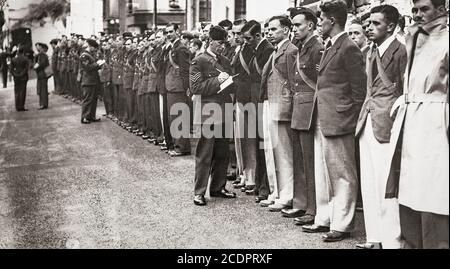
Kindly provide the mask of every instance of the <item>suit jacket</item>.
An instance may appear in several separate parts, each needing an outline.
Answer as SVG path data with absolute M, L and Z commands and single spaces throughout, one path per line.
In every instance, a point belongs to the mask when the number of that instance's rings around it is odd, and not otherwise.
M 254 93 L 252 92 L 251 100 L 256 103 L 261 101 L 267 99 L 267 96 L 261 96 L 261 83 L 263 70 L 271 55 L 275 49 L 272 45 L 267 39 L 263 39 L 257 48 L 253 60 L 250 65 L 250 69 L 251 73 L 250 78 L 252 85 L 252 90 L 255 86 L 256 92 Z
M 11 62 L 10 71 L 14 78 L 14 81 L 27 81 L 28 79 L 29 60 L 23 55 L 19 55 L 15 57 L 11 60 Z
M 181 92 L 185 93 L 189 87 L 189 79 L 190 57 L 190 53 L 188 48 L 181 43 L 181 40 L 177 40 L 173 45 L 172 49 L 168 53 L 168 59 L 167 61 L 165 82 L 167 90 L 169 93 Z M 173 64 L 171 61 L 172 58 Z
M 96 63 L 97 60 L 90 52 L 87 51 L 83 52 L 80 58 L 81 62 L 82 76 L 81 85 L 84 86 L 90 86 L 97 85 L 100 83 L 100 79 L 98 71 L 101 67 Z
M 39 64 L 39 67 L 35 69 L 37 76 L 38 79 L 46 79 L 47 77 L 44 71 L 46 67 L 50 65 L 48 57 L 45 53 L 41 52 L 35 56 L 35 63 Z
M 244 65 L 249 68 L 254 55 L 253 50 L 250 46 L 244 45 L 233 57 L 231 64 L 233 72 L 233 74 L 240 74 L 234 80 L 235 82 L 236 96 L 236 101 L 245 105 L 246 103 L 250 102 L 251 98 L 251 91 L 250 87 L 251 85 L 250 74 L 245 70 Z M 241 62 L 241 54 L 243 60 Z
M 53 50 L 52 56 L 51 59 L 51 63 L 52 69 L 54 72 L 58 72 L 59 71 L 58 68 L 58 61 L 59 47 L 55 47 Z
M 106 61 L 99 71 L 100 81 L 103 83 L 108 83 L 112 81 L 112 75 L 111 56 L 111 52 L 109 51 L 105 51 L 102 55 L 102 59 Z
M 233 84 L 226 89 L 219 93 L 220 89 L 220 84 L 218 78 L 220 72 L 217 70 L 220 70 L 231 74 L 231 67 L 228 59 L 221 55 L 217 55 L 217 58 L 206 52 L 193 59 L 190 69 L 190 88 L 191 94 L 201 98 L 201 102 L 194 98 L 194 124 L 202 124 L 208 119 L 208 124 L 220 124 L 226 121 L 225 104 L 232 104 L 232 100 L 230 95 L 234 90 Z M 215 104 L 220 105 L 221 110 L 219 115 L 216 111 L 206 115 L 203 115 L 202 111 L 205 106 L 213 105 Z
M 274 109 L 271 108 L 272 120 L 281 121 L 291 121 L 292 115 L 292 108 L 293 90 L 295 83 L 295 66 L 296 56 L 299 49 L 288 40 L 271 56 L 264 68 L 262 77 L 261 86 L 262 95 L 267 96 L 270 104 L 275 104 Z
M 156 57 L 156 67 L 158 68 L 157 85 L 157 89 L 160 94 L 167 94 L 166 82 L 165 78 L 166 74 L 166 70 L 168 58 L 169 49 L 165 47 L 161 47 L 159 54 Z
M 138 53 L 137 49 L 134 49 L 127 52 L 126 53 L 124 59 L 125 64 L 124 65 L 124 69 L 123 84 L 125 89 L 133 89 L 134 75 L 134 70 Z
M 161 48 L 159 47 L 154 49 L 150 52 L 148 60 L 149 70 L 149 75 L 148 84 L 147 89 L 148 87 L 148 92 L 157 93 L 158 91 L 157 87 L 158 81 L 158 73 L 157 66 L 158 56 L 161 52 Z
M 368 114 L 371 113 L 372 125 L 375 138 L 381 143 L 389 143 L 393 121 L 390 116 L 390 112 L 393 105 L 397 98 L 402 95 L 403 87 L 403 82 L 407 61 L 406 47 L 395 39 L 390 45 L 384 54 L 381 58 L 381 63 L 386 74 L 391 84 L 385 86 L 379 72 L 376 78 L 372 78 L 372 74 L 371 53 L 369 55 L 366 66 L 368 79 L 367 84 L 367 92 L 366 99 L 361 110 L 356 130 L 356 136 L 359 136 L 364 128 Z
M 338 38 L 328 51 L 324 51 L 319 68 L 319 73 L 317 85 L 317 98 L 318 118 L 321 128 L 322 133 L 326 136 L 336 136 L 348 134 L 355 132 L 357 120 L 366 94 L 366 74 L 364 68 L 362 52 L 348 36 L 345 32 L 343 35 Z
M 115 85 L 123 85 L 123 79 L 124 59 L 124 49 L 125 48 L 122 47 L 118 48 L 114 48 L 112 51 L 111 55 L 112 75 L 112 83 Z
M 314 112 L 317 100 L 316 95 L 316 89 L 309 86 L 302 78 L 298 70 L 299 68 L 311 82 L 317 83 L 318 73 L 318 69 L 324 48 L 322 43 L 318 40 L 316 36 L 312 36 L 302 47 L 298 54 L 296 64 L 296 72 L 294 89 L 295 93 L 294 97 L 293 112 L 291 124 L 292 128 L 297 130 L 308 131 L 314 126 L 313 121 Z

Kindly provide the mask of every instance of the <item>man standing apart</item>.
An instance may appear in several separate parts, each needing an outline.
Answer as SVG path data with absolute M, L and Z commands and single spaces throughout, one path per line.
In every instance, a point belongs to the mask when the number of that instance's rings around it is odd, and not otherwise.
M 39 110 L 48 109 L 48 79 L 47 75 L 44 71 L 46 67 L 50 65 L 48 57 L 46 53 L 48 49 L 47 45 L 42 43 L 36 43 L 36 47 L 38 51 L 38 53 L 35 58 L 35 63 L 34 68 L 37 74 L 37 90 L 39 97 L 39 103 L 40 107 Z
M 14 83 L 15 103 L 16 111 L 20 112 L 23 111 L 28 111 L 25 108 L 26 93 L 26 89 L 28 80 L 28 76 L 29 62 L 27 58 L 24 54 L 24 47 L 19 47 L 16 57 L 12 59 L 10 69 L 14 79 Z
M 88 46 L 86 50 L 82 53 L 80 57 L 82 72 L 82 83 L 81 81 L 83 98 L 82 101 L 82 113 L 81 124 L 88 124 L 92 122 L 96 122 L 101 120 L 96 118 L 97 99 L 100 88 L 100 79 L 98 71 L 105 62 L 101 60 L 99 61 L 95 58 L 96 52 L 99 46 L 97 42 L 91 39 L 86 40 Z
M 364 71 L 363 57 L 360 50 L 344 30 L 347 18 L 347 4 L 341 0 L 332 0 L 321 5 L 321 21 L 324 38 L 330 38 L 321 60 L 317 85 L 317 117 L 315 135 L 315 161 L 316 211 L 315 224 L 311 226 L 303 226 L 303 232 L 324 232 L 331 230 L 322 238 L 326 242 L 332 242 L 339 241 L 349 236 L 353 226 L 358 184 L 355 155 L 355 131 L 357 121 L 366 92 L 366 75 Z
M 407 248 L 449 248 L 449 136 L 448 130 L 449 116 L 448 93 L 449 87 L 448 82 L 449 55 L 447 22 L 448 18 L 444 0 L 414 0 L 413 17 L 416 23 L 410 28 L 406 37 L 406 44 L 408 55 L 408 63 L 406 69 L 404 93 L 395 103 L 391 113 L 397 113 L 392 132 L 391 146 L 401 145 L 400 164 L 396 162 L 398 156 L 394 156 L 391 174 L 400 167 L 400 174 L 396 181 L 394 176 L 389 178 L 387 190 L 387 197 L 396 197 L 398 192 L 398 198 L 400 206 L 400 216 L 401 232 Z M 398 183 L 398 189 L 390 183 Z M 391 155 L 395 151 L 391 147 Z
M 399 207 L 397 198 L 385 199 L 386 184 L 388 176 L 386 172 L 389 165 L 389 145 L 393 120 L 390 117 L 390 110 L 396 99 L 402 94 L 403 80 L 407 59 L 405 46 L 396 39 L 394 32 L 396 28 L 400 12 L 395 7 L 388 5 L 382 5 L 372 8 L 367 30 L 369 38 L 373 43 L 370 50 L 367 65 L 367 95 L 361 111 L 356 130 L 356 136 L 359 137 L 361 168 L 361 187 L 363 203 L 367 243 L 357 245 L 358 248 L 400 248 L 400 230 Z

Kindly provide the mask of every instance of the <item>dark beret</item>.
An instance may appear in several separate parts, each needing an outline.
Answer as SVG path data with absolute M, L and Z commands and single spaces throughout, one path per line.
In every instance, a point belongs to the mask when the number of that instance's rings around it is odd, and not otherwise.
M 209 37 L 213 40 L 226 40 L 228 36 L 228 33 L 223 27 L 219 26 L 212 26 L 209 33 Z
M 92 39 L 87 39 L 86 42 L 87 42 L 89 46 L 91 46 L 95 48 L 98 48 L 99 46 L 99 44 L 97 43 L 98 42 Z

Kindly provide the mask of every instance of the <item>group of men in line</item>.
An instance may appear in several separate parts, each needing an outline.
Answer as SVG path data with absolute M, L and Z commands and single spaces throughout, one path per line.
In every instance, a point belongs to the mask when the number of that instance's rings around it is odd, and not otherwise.
M 307 233 L 324 233 L 323 242 L 335 242 L 347 238 L 353 229 L 359 182 L 361 186 L 367 242 L 356 246 L 360 248 L 448 248 L 449 213 L 448 168 L 448 33 L 445 0 L 413 0 L 414 24 L 403 39 L 395 34 L 401 16 L 395 7 L 388 5 L 375 6 L 365 22 L 353 22 L 346 32 L 347 8 L 344 0 L 330 0 L 320 6 L 320 15 L 304 7 L 290 9 L 290 16 L 274 16 L 263 25 L 253 20 L 222 21 L 218 26 L 205 26 L 203 41 L 181 34 L 176 23 L 142 37 L 126 33 L 122 36 L 102 38 L 100 46 L 94 39 L 86 40 L 87 48 L 80 56 L 81 84 L 83 103 L 82 123 L 94 122 L 97 93 L 102 90 L 107 115 L 123 127 L 154 144 L 158 144 L 173 157 L 191 154 L 190 138 L 196 136 L 194 204 L 204 207 L 208 183 L 210 197 L 235 198 L 236 194 L 225 187 L 231 159 L 236 158 L 238 176 L 232 186 L 254 196 L 259 205 L 294 220 Z M 77 84 L 60 86 L 71 81 L 59 59 L 71 53 L 54 51 L 58 60 L 52 60 L 60 78 L 59 89 L 69 90 Z M 180 118 L 193 128 L 181 135 L 176 132 Z M 234 139 L 234 153 L 230 154 L 229 125 Z M 231 118 L 224 112 L 228 104 L 235 104 Z M 256 137 L 251 130 L 258 130 Z M 187 114 L 181 108 L 188 107 Z

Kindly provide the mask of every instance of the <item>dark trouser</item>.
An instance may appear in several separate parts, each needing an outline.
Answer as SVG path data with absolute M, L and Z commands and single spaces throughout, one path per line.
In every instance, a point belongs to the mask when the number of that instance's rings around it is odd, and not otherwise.
M 48 79 L 46 78 L 44 79 L 38 79 L 37 82 L 37 90 L 39 97 L 39 103 L 40 107 L 48 108 Z
M 105 82 L 107 83 L 102 83 L 103 95 L 103 100 L 106 112 L 106 114 L 110 115 L 113 114 L 114 110 L 114 104 L 113 91 L 114 91 L 112 86 L 110 82 Z
M 294 185 L 293 208 L 298 209 L 305 210 L 308 215 L 316 215 L 316 201 L 315 188 L 314 165 L 314 130 L 306 131 L 293 130 L 294 135 L 293 136 L 294 176 Z
M 173 150 L 174 148 L 173 139 L 170 132 L 169 117 L 168 103 L 168 99 L 167 94 L 161 94 L 162 98 L 163 112 L 163 118 L 162 120 L 163 124 L 163 128 L 164 136 L 167 147 L 169 150 Z
M 175 120 L 180 121 L 182 115 L 184 120 L 182 120 L 183 126 L 178 126 L 179 133 L 175 134 L 171 134 L 173 138 L 174 150 L 178 153 L 191 153 L 190 138 L 190 115 L 188 98 L 185 92 L 179 92 L 175 93 L 167 93 L 167 100 L 169 116 L 169 128 L 173 124 Z M 172 115 L 171 110 L 173 110 L 174 115 Z M 184 126 L 186 121 L 188 126 Z M 185 112 L 183 115 L 181 110 Z M 189 116 L 189 119 L 185 118 Z M 187 108 L 185 111 L 185 107 Z
M 82 106 L 82 119 L 85 119 L 92 120 L 96 118 L 96 113 L 97 103 L 98 93 L 100 85 L 89 85 L 87 86 L 83 86 L 82 89 L 83 93 Z
M 267 173 L 267 169 L 265 159 L 265 152 L 263 148 L 259 149 L 258 147 L 257 158 L 257 164 L 255 180 L 255 186 L 259 197 L 267 199 L 270 193 L 270 191 Z
M 55 71 L 54 72 L 53 76 L 54 86 L 54 93 L 59 94 L 60 92 L 60 77 L 59 72 Z
M 143 130 L 147 128 L 146 125 L 146 123 L 144 119 L 144 95 L 142 94 L 138 94 L 137 92 L 136 97 L 136 101 L 137 107 L 136 105 L 137 120 L 137 124 L 140 130 Z
M 405 248 L 420 249 L 449 249 L 449 215 L 440 215 L 432 213 L 416 211 L 406 206 L 400 205 L 400 217 L 401 233 L 405 242 Z
M 194 188 L 195 195 L 205 195 L 210 175 L 211 175 L 211 179 L 210 192 L 217 192 L 226 186 L 226 177 L 229 160 L 229 141 L 227 138 L 205 138 L 202 134 L 197 142 L 195 152 L 195 190 Z M 213 130 L 217 126 L 205 125 L 200 126 L 196 126 L 196 132 L 200 132 L 200 128 L 207 128 Z M 220 127 L 222 128 L 224 137 L 225 131 L 225 126 L 223 123 Z
M 137 124 L 136 103 L 136 91 L 135 91 L 132 89 L 128 89 L 127 96 L 127 115 L 128 115 L 127 119 L 130 124 L 135 125 Z
M 128 117 L 127 109 L 128 91 L 131 91 L 131 89 L 125 89 L 123 86 L 119 88 L 119 119 L 124 122 L 126 122 Z
M 7 87 L 7 83 L 8 69 L 2 69 L 1 72 L 2 76 L 3 88 L 6 88 Z
M 15 103 L 16 110 L 23 110 L 25 107 L 26 94 L 27 82 L 29 81 L 25 80 L 21 81 L 16 81 L 15 79 L 14 83 Z
M 70 84 L 69 82 L 69 78 L 68 73 L 67 71 L 63 71 L 61 74 L 62 83 L 61 84 L 62 87 L 61 92 L 64 96 L 65 95 L 69 94 L 69 89 L 68 85 Z
M 145 93 L 145 102 L 144 106 L 145 116 L 147 129 L 147 133 L 150 137 L 158 140 L 158 142 L 162 142 L 164 140 L 161 121 L 160 111 L 160 107 L 159 94 L 156 92 Z
M 120 93 L 120 88 L 124 85 L 114 84 L 113 83 L 112 88 L 113 102 L 114 116 L 118 118 L 119 118 L 120 113 L 119 112 Z

